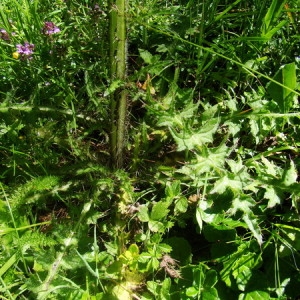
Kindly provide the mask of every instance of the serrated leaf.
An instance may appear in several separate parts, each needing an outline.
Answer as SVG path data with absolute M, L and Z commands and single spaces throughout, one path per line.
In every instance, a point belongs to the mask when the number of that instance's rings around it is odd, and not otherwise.
M 182 120 L 177 114 L 177 116 L 173 116 L 168 115 L 164 116 L 161 116 L 157 122 L 157 126 L 162 127 L 160 126 L 174 127 L 178 127 L 176 126 L 183 127 Z
M 146 252 L 142 252 L 139 256 L 138 260 L 139 262 L 144 263 L 148 262 L 151 258 L 152 257 L 150 253 Z
M 256 239 L 259 245 L 262 245 L 263 242 L 261 230 L 257 222 L 257 218 L 252 214 L 244 214 L 243 219 L 247 225 L 250 231 L 251 231 L 253 235 Z
M 284 172 L 283 180 L 283 184 L 286 186 L 288 186 L 292 185 L 292 184 L 297 182 L 298 175 L 293 161 L 291 161 L 290 164 L 290 166 L 288 170 Z
M 149 226 L 150 231 L 155 232 L 164 232 L 165 228 L 164 224 L 162 222 L 150 220 L 148 224 Z
M 262 155 L 261 159 L 263 163 L 266 168 L 266 170 L 265 170 L 267 174 L 272 176 L 276 178 L 277 172 L 276 168 L 274 164 L 264 157 Z
M 264 198 L 268 199 L 268 208 L 271 208 L 281 203 L 281 200 L 276 193 L 275 188 L 274 190 L 273 186 L 267 186 L 266 189 L 264 196 Z
M 184 213 L 187 211 L 188 206 L 188 202 L 187 198 L 183 197 L 181 197 L 175 201 L 175 212 Z
M 165 278 L 165 279 L 162 284 L 162 294 L 169 299 L 170 294 L 171 280 L 170 278 Z
M 209 192 L 212 194 L 216 193 L 221 194 L 225 192 L 227 188 L 230 188 L 232 190 L 239 191 L 237 190 L 242 190 L 243 186 L 243 182 L 239 179 L 231 179 L 226 175 L 223 177 L 215 182 L 213 189 Z
M 217 215 L 211 212 L 211 207 L 213 206 L 213 202 L 212 202 L 201 200 L 198 205 L 196 212 L 196 219 L 201 231 L 203 227 L 203 222 L 210 223 L 212 223 L 215 219 Z
M 178 147 L 177 149 L 178 151 L 198 149 L 200 146 L 213 142 L 213 135 L 216 131 L 218 127 L 220 121 L 216 118 L 208 121 L 207 123 L 203 124 L 198 132 L 195 132 L 186 130 L 182 130 L 182 132 L 177 132 L 172 128 L 170 128 L 170 131 Z
M 181 184 L 179 180 L 176 180 L 170 183 L 170 182 L 167 183 L 165 191 L 166 197 L 170 198 L 172 199 L 176 197 L 181 193 L 181 189 L 180 184 Z
M 118 79 L 119 80 L 114 80 L 105 91 L 104 93 L 104 97 L 106 97 L 114 92 L 125 83 L 123 81 Z
M 239 156 L 237 161 L 233 160 L 230 159 L 226 160 L 227 164 L 229 165 L 231 170 L 233 174 L 247 174 L 247 169 L 243 163 L 242 159 Z
M 195 112 L 198 108 L 198 104 L 193 104 L 195 103 L 191 102 L 180 112 L 174 115 L 167 114 L 160 117 L 157 123 L 157 126 L 166 126 L 174 128 L 180 127 L 178 128 L 183 128 L 186 121 L 193 117 L 195 114 Z
M 228 212 L 233 215 L 236 214 L 237 211 L 241 211 L 247 214 L 251 212 L 251 206 L 252 208 L 255 204 L 255 202 L 252 198 L 245 195 L 241 195 L 233 200 L 232 202 L 232 206 L 229 210 Z
M 193 179 L 199 181 L 202 177 L 198 175 L 205 173 L 215 171 L 219 173 L 221 171 L 225 171 L 224 167 L 225 159 L 228 154 L 229 148 L 224 144 L 218 147 L 209 149 L 203 146 L 200 153 L 195 153 L 196 159 L 193 163 L 184 165 L 182 168 L 177 171 L 178 172 L 189 176 Z
M 157 245 L 157 248 L 160 252 L 165 253 L 170 253 L 172 251 L 172 247 L 169 245 L 165 243 L 161 243 Z
M 151 64 L 152 62 L 153 55 L 148 51 L 147 50 L 139 49 L 139 54 L 142 59 L 143 59 L 146 64 Z

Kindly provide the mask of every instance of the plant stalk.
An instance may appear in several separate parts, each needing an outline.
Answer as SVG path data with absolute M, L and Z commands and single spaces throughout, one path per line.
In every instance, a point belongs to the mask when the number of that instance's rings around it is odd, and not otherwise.
M 127 56 L 126 47 L 126 0 L 110 0 L 110 28 L 109 32 L 110 52 L 109 54 L 110 58 L 110 76 L 111 82 L 118 81 L 122 83 L 120 88 L 116 89 L 111 96 L 111 112 L 112 120 L 110 141 L 111 143 L 111 151 L 112 167 L 115 169 L 119 169 L 123 167 L 124 161 L 124 144 L 126 128 L 127 104 L 127 95 L 128 93 L 124 87 L 125 86 L 126 72 L 126 60 Z

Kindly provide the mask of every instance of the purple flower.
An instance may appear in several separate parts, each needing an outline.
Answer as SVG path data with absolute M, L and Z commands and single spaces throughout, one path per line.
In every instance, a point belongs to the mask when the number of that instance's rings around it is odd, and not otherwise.
M 17 50 L 16 52 L 20 54 L 21 58 L 25 59 L 26 58 L 31 59 L 32 57 L 33 51 L 36 45 L 25 42 L 24 45 L 18 44 L 17 46 L 16 44 Z
M 60 32 L 60 29 L 52 22 L 44 22 L 44 26 L 42 30 L 44 34 L 48 35 L 52 35 L 52 34 Z
M 0 38 L 7 41 L 11 39 L 10 38 L 9 35 L 5 29 L 0 29 Z

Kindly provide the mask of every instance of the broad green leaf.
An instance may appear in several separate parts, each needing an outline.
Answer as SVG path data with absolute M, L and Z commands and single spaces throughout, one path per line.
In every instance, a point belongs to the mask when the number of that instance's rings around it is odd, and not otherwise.
M 175 180 L 172 182 L 168 182 L 166 186 L 165 191 L 166 197 L 173 199 L 179 195 L 180 195 L 181 191 L 181 184 L 179 180 Z
M 213 202 L 211 201 L 200 200 L 198 206 L 196 210 L 196 219 L 200 229 L 201 232 L 203 228 L 203 222 L 209 223 L 208 224 L 213 222 L 217 216 L 217 215 L 211 212 L 211 207 L 213 206 Z
M 181 197 L 175 201 L 175 212 L 181 213 L 185 213 L 187 211 L 188 207 L 188 202 L 187 198 L 183 197 Z
M 216 225 L 212 224 L 214 225 L 206 225 L 204 228 L 203 232 L 205 237 L 208 242 L 218 242 L 223 241 L 221 242 L 228 241 L 234 241 L 236 236 L 236 231 L 233 229 L 231 229 L 224 225 Z
M 183 126 L 183 121 L 180 117 L 179 115 L 174 116 L 170 115 L 162 115 L 157 122 L 157 126 L 162 127 L 160 126 L 174 127 L 178 127 L 182 128 Z
M 186 239 L 179 237 L 172 237 L 164 240 L 164 242 L 170 245 L 171 252 L 172 258 L 173 258 L 179 261 L 182 266 L 189 264 L 191 261 L 192 254 L 191 253 L 191 247 L 189 243 Z M 163 252 L 168 253 L 168 252 L 164 250 Z
M 161 291 L 161 297 L 160 299 L 164 300 L 168 300 L 170 299 L 170 295 L 171 279 L 169 278 L 165 278 L 162 284 Z
M 153 59 L 153 55 L 148 51 L 147 50 L 139 49 L 139 54 L 142 59 L 143 59 L 146 64 L 151 64 Z
M 147 281 L 147 288 L 152 294 L 157 295 L 158 293 L 158 283 L 157 283 L 154 281 Z
M 295 90 L 297 85 L 296 67 L 295 63 L 292 63 L 282 66 L 275 76 L 274 79 L 282 84 L 288 88 L 280 86 L 273 82 L 270 82 L 267 89 L 274 101 L 276 101 L 280 109 L 280 113 L 288 113 L 293 106 L 294 102 L 294 93 L 289 89 Z
M 239 156 L 237 161 L 231 159 L 227 159 L 226 161 L 230 168 L 232 172 L 232 173 L 237 174 L 238 174 L 244 171 L 245 169 L 246 171 L 246 168 L 242 161 L 240 157 Z
M 146 263 L 151 259 L 152 255 L 150 253 L 146 252 L 142 252 L 139 256 L 138 261 L 142 263 Z
M 240 294 L 238 300 L 266 300 L 271 299 L 269 293 L 262 291 L 257 290 L 244 294 Z
M 115 261 L 106 268 L 106 272 L 109 274 L 114 275 L 118 274 L 122 269 L 124 263 L 125 262 L 121 260 L 117 260 Z
M 156 221 L 164 219 L 168 214 L 169 212 L 169 208 L 168 210 L 169 204 L 166 202 L 158 202 L 153 205 L 152 210 L 150 215 L 150 219 L 152 220 L 156 220 Z
M 210 270 L 208 270 L 205 275 L 204 288 L 207 289 L 214 287 L 215 285 L 218 281 L 218 275 L 216 271 L 212 269 Z
M 220 105 L 218 104 L 211 106 L 210 104 L 206 104 L 205 107 L 201 117 L 202 121 L 205 121 L 203 122 L 210 120 L 216 116 L 220 111 Z
M 118 300 L 131 300 L 132 298 L 131 294 L 126 286 L 125 287 L 123 283 L 122 285 L 118 285 L 114 286 L 113 290 L 112 291 L 112 295 L 113 299 Z
M 174 115 L 170 115 L 169 113 L 165 115 L 161 116 L 157 122 L 157 126 L 166 126 L 174 128 L 178 128 L 182 129 L 187 120 L 190 121 L 190 119 L 194 117 L 199 105 L 192 102 L 190 102 L 182 111 L 177 113 Z
M 126 252 L 128 252 L 128 255 L 133 258 L 138 256 L 139 254 L 139 247 L 135 244 L 131 244 Z
M 232 274 L 236 280 L 237 285 L 239 289 L 239 290 L 244 291 L 246 290 L 246 287 L 252 275 L 252 270 L 246 266 L 242 265 L 238 268 L 239 269 L 234 270 Z
M 282 299 L 281 298 L 285 299 L 284 297 L 285 293 L 285 289 L 287 285 L 288 285 L 291 280 L 291 278 L 287 278 L 285 279 L 281 282 L 280 287 L 276 288 L 276 293 L 278 297 L 278 298 Z
M 228 129 L 230 134 L 233 136 L 238 136 L 236 135 L 240 132 L 241 128 L 240 124 L 234 123 L 236 122 L 226 121 L 224 124 L 225 127 L 226 125 Z
M 172 247 L 169 245 L 165 243 L 161 243 L 156 246 L 157 247 L 157 251 L 158 251 L 162 253 L 170 253 L 172 251 Z
M 148 207 L 144 205 L 142 206 L 140 206 L 139 211 L 137 215 L 141 222 L 148 222 L 150 218 L 149 217 L 148 211 Z
M 259 142 L 259 130 L 260 132 L 259 128 L 259 124 L 257 120 L 251 118 L 249 121 L 250 129 L 251 133 L 253 136 L 256 142 L 257 145 Z
M 236 251 L 225 260 L 223 269 L 219 272 L 222 279 L 226 284 L 226 285 L 230 287 L 236 285 L 236 279 L 239 275 L 240 271 L 244 270 L 246 266 L 252 273 L 254 269 L 258 269 L 262 264 L 262 260 L 261 255 L 251 251 L 250 245 L 251 242 L 244 243 L 239 246 L 237 251 Z M 250 280 L 247 274 L 247 278 Z M 242 278 L 238 279 L 241 280 Z
M 243 216 L 242 218 L 246 224 L 248 228 L 256 239 L 260 246 L 262 243 L 262 236 L 261 231 L 259 225 L 258 227 L 257 219 L 252 212 L 252 207 L 255 206 L 256 202 L 250 197 L 246 195 L 241 195 L 241 196 L 234 199 L 232 203 L 232 207 L 229 209 L 228 213 L 232 214 L 232 215 L 236 214 L 237 211 L 241 211 L 243 212 Z
M 192 287 L 187 288 L 186 291 L 186 296 L 190 297 L 194 297 L 193 298 L 197 296 L 199 292 L 199 290 L 192 286 Z
M 153 270 L 157 270 L 159 267 L 159 260 L 155 257 L 151 257 L 151 258 L 147 265 L 147 269 L 153 271 Z
M 148 224 L 149 224 L 149 227 L 150 231 L 155 232 L 164 232 L 166 227 L 165 226 L 162 222 L 150 220 Z
M 218 295 L 218 292 L 216 288 L 211 288 L 207 290 L 204 290 L 202 293 L 202 298 L 200 299 L 205 300 L 216 300 L 220 299 Z
M 266 189 L 264 196 L 264 198 L 268 199 L 268 208 L 271 208 L 281 203 L 281 199 L 278 196 L 274 187 L 272 186 L 268 186 L 264 189 Z

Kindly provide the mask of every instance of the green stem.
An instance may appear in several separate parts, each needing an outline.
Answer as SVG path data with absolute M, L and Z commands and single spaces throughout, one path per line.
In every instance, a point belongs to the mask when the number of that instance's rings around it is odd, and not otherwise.
M 123 82 L 123 86 L 125 85 L 126 73 L 126 59 L 127 55 L 126 50 L 126 0 L 110 0 L 110 29 L 109 33 L 110 39 L 110 72 L 111 82 L 118 80 L 119 81 Z M 112 165 L 115 170 L 123 167 L 124 159 L 124 146 L 127 109 L 127 92 L 122 86 L 114 92 L 111 97 L 111 113 L 112 117 L 111 134 L 111 147 Z

